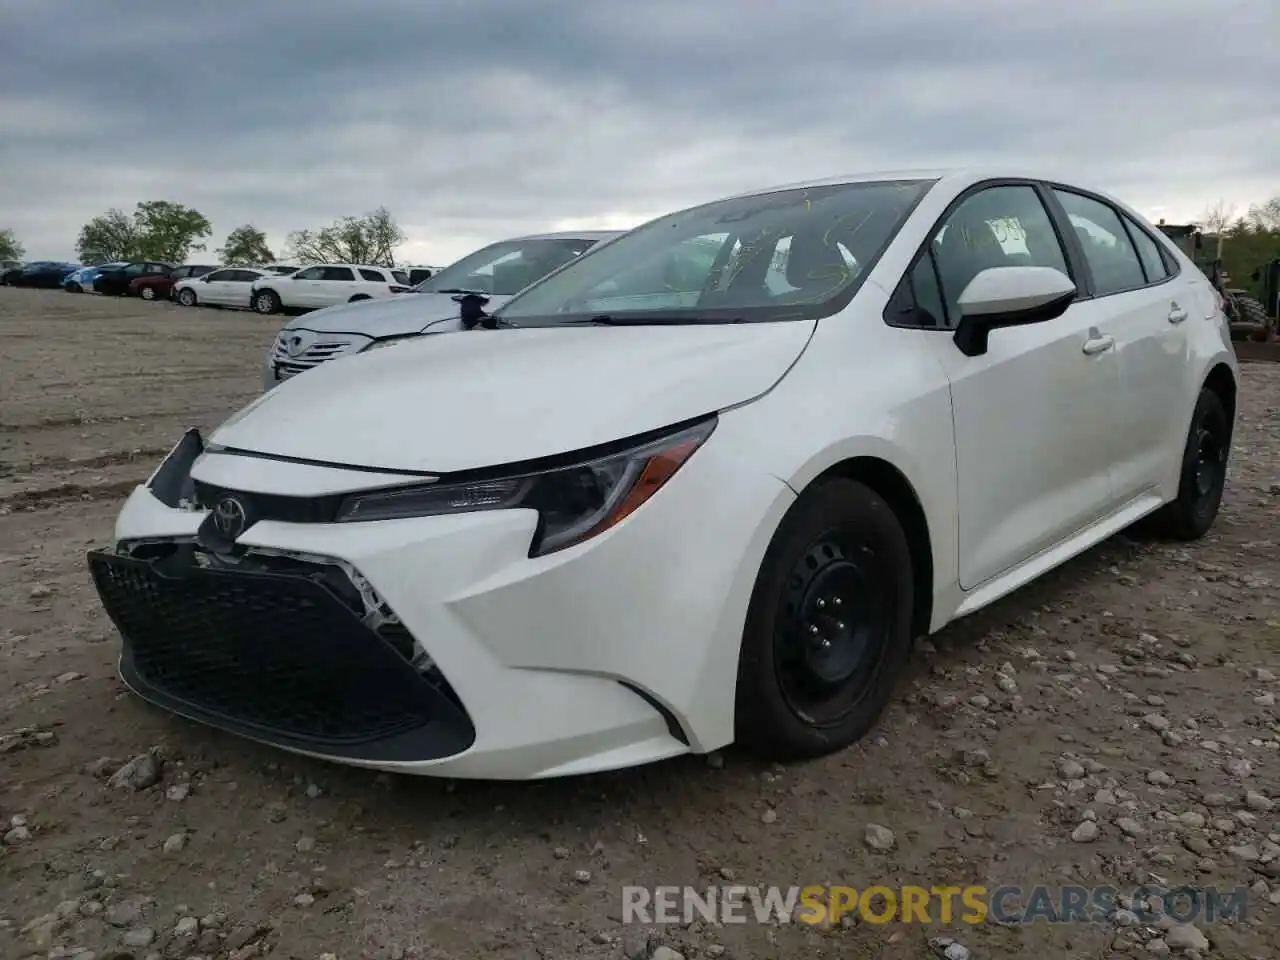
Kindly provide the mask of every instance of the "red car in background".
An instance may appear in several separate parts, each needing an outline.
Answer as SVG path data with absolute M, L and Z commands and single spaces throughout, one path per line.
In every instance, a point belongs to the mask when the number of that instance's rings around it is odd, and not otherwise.
M 174 268 L 166 274 L 161 273 L 138 276 L 130 281 L 128 291 L 130 295 L 146 300 L 159 300 L 172 299 L 172 287 L 180 280 L 199 277 L 218 269 L 217 265 L 197 265 L 189 264 Z

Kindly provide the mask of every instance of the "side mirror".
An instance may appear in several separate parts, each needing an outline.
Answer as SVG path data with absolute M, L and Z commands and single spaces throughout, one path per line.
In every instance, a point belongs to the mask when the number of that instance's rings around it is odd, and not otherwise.
M 984 269 L 973 278 L 961 294 L 958 302 L 961 318 L 954 335 L 955 345 L 967 356 L 973 357 L 987 353 L 989 332 L 995 329 L 1047 322 L 1061 316 L 1075 299 L 1077 290 L 1073 282 L 1057 268 L 1033 266 L 1010 266 Z

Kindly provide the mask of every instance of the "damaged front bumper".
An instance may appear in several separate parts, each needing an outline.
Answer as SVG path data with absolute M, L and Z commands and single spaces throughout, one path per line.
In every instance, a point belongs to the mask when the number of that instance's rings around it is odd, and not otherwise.
M 330 522 L 329 507 L 349 493 L 396 478 L 206 448 L 198 433 L 191 430 L 126 502 L 117 520 L 115 547 L 88 554 L 89 566 L 102 603 L 121 635 L 120 677 L 139 696 L 178 715 L 287 750 L 354 765 L 416 774 L 494 779 L 533 779 L 624 767 L 690 752 L 689 738 L 665 706 L 630 677 L 655 665 L 630 639 L 600 633 L 596 602 L 616 610 L 619 598 L 590 590 L 582 577 L 604 572 L 590 556 L 536 563 L 527 557 L 537 514 L 513 510 L 371 522 Z M 229 537 L 219 530 L 219 505 L 229 498 L 244 502 L 250 520 Z M 544 623 L 549 609 L 557 613 L 554 629 Z

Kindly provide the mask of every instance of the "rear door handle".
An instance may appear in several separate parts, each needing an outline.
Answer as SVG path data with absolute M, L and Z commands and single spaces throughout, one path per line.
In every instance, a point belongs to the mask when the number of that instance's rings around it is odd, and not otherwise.
M 1178 324 L 1187 319 L 1188 315 L 1187 311 L 1174 302 L 1171 307 L 1168 317 L 1168 321 L 1172 324 Z
M 1114 336 L 1108 335 L 1089 338 L 1083 345 L 1083 353 L 1087 355 L 1094 355 L 1102 353 L 1112 348 L 1116 342 Z

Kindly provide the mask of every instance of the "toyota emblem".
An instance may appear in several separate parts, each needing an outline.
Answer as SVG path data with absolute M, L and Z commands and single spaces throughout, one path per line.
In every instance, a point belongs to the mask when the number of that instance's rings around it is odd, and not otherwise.
M 213 509 L 213 525 L 220 534 L 230 540 L 234 540 L 243 533 L 246 525 L 247 517 L 245 509 L 239 500 L 229 496 L 218 502 Z

